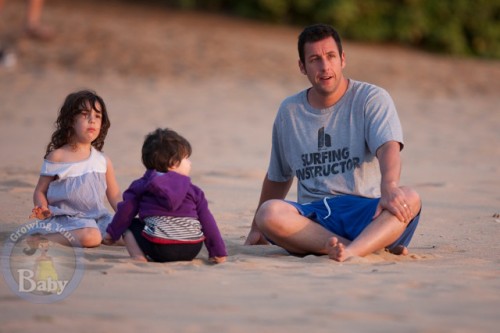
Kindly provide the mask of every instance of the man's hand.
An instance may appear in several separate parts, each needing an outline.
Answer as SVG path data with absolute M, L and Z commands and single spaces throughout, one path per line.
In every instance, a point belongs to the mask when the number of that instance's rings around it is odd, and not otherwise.
M 382 212 L 384 209 L 388 211 L 399 219 L 402 223 L 409 223 L 412 216 L 411 209 L 406 198 L 406 193 L 398 186 L 401 170 L 401 164 L 400 155 L 401 143 L 394 141 L 389 141 L 382 145 L 377 151 L 377 157 L 379 161 L 381 173 L 381 196 L 380 201 L 373 218 L 377 218 Z
M 257 228 L 252 228 L 249 233 L 245 242 L 244 245 L 268 245 L 269 243 L 262 234 Z
M 382 189 L 382 194 L 373 219 L 377 218 L 381 214 L 384 209 L 388 211 L 399 219 L 402 223 L 407 223 L 412 219 L 412 214 L 410 206 L 408 205 L 404 191 L 400 188 L 396 186 L 390 186 Z

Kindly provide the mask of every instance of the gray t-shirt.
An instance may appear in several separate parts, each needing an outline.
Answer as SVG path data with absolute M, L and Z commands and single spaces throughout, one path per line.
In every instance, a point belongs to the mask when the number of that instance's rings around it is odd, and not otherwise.
M 296 176 L 298 180 L 298 203 L 305 203 L 340 194 L 351 194 L 371 198 L 380 196 L 380 186 L 381 176 L 378 160 L 375 155 L 378 148 L 388 141 L 398 141 L 403 148 L 403 136 L 400 122 L 392 98 L 384 89 L 364 82 L 349 80 L 349 86 L 343 97 L 334 105 L 326 109 L 314 109 L 307 100 L 307 89 L 284 100 L 279 109 L 273 127 L 271 160 L 268 170 L 268 177 L 271 181 L 284 182 Z

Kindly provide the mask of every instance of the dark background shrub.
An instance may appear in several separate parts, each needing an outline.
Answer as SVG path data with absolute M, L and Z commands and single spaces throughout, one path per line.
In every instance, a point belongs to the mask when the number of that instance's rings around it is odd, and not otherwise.
M 343 37 L 350 40 L 376 42 L 395 42 L 435 52 L 457 55 L 475 56 L 489 58 L 500 58 L 500 0 L 148 0 L 183 9 L 209 11 L 280 24 L 303 26 L 308 24 L 321 22 L 330 24 L 337 28 Z

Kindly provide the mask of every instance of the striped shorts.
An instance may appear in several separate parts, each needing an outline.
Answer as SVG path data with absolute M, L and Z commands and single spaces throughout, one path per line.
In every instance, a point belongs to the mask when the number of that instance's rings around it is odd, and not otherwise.
M 204 240 L 204 235 L 199 221 L 190 217 L 153 216 L 144 218 L 145 225 L 143 231 L 144 237 L 153 242 L 161 244 L 184 243 L 190 243 L 199 242 Z

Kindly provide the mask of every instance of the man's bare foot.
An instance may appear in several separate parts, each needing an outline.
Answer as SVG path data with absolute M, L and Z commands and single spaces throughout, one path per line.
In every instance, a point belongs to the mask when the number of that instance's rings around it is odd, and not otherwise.
M 387 249 L 388 251 L 389 252 L 396 255 L 401 255 L 405 256 L 408 255 L 409 251 L 408 250 L 405 246 L 401 245 L 399 245 L 391 249 Z
M 346 248 L 345 245 L 340 242 L 339 241 L 336 237 L 331 237 L 327 242 L 326 246 L 328 253 L 329 258 L 336 261 L 342 262 L 353 256 Z

